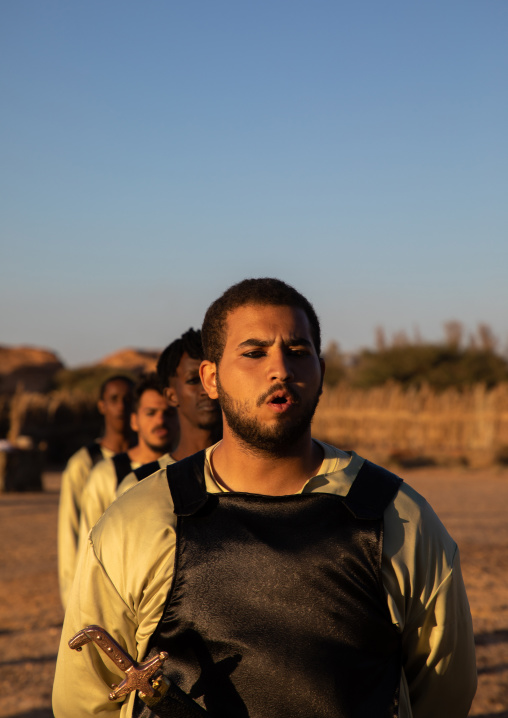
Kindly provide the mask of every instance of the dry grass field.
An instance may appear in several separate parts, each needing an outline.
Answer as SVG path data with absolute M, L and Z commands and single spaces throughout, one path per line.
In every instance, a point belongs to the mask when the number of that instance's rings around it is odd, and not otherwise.
M 15 718 L 51 718 L 50 695 L 63 613 L 59 601 L 56 573 L 56 521 L 59 485 L 59 474 L 45 474 L 43 494 L 0 494 L 0 676 L 0 716 Z M 469 595 L 475 628 L 479 674 L 479 689 L 470 714 L 478 718 L 508 718 L 508 531 L 506 511 L 508 504 L 508 469 L 443 469 L 433 468 L 401 472 L 406 479 L 430 501 L 460 546 L 464 576 Z

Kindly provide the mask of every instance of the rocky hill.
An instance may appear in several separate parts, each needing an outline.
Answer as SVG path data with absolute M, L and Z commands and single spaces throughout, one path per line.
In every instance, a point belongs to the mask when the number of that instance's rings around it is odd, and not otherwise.
M 44 392 L 48 390 L 56 372 L 63 368 L 63 364 L 56 353 L 46 349 L 27 346 L 10 346 L 0 345 L 0 393 L 13 393 L 19 385 L 27 391 Z
M 98 366 L 114 368 L 120 370 L 129 371 L 137 374 L 155 371 L 158 358 L 160 354 L 160 350 L 148 350 L 129 348 L 125 348 L 103 358 L 95 364 Z
M 0 395 L 12 395 L 18 388 L 30 392 L 44 393 L 55 388 L 73 388 L 88 381 L 92 385 L 99 385 L 108 374 L 125 372 L 135 376 L 155 370 L 160 350 L 126 348 L 113 353 L 90 365 L 67 369 L 56 353 L 44 348 L 28 346 L 12 346 L 0 345 Z

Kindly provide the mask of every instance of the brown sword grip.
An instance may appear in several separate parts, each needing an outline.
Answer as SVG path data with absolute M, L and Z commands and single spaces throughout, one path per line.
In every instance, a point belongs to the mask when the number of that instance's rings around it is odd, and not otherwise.
M 150 697 L 157 697 L 158 692 L 153 686 L 150 680 L 162 665 L 168 656 L 167 652 L 162 652 L 153 658 L 138 664 L 115 640 L 103 627 L 92 625 L 81 630 L 70 639 L 68 644 L 71 649 L 81 651 L 83 645 L 92 642 L 102 649 L 118 668 L 127 674 L 124 679 L 119 685 L 112 685 L 113 690 L 109 695 L 110 701 L 124 696 L 135 689 Z

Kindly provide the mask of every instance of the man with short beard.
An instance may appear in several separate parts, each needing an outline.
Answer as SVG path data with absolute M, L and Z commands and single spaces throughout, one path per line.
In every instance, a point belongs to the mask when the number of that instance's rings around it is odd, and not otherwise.
M 200 331 L 191 328 L 166 347 L 159 357 L 157 368 L 159 380 L 168 404 L 176 410 L 179 423 L 179 434 L 174 449 L 148 464 L 143 465 L 127 475 L 120 483 L 117 490 L 117 497 L 127 490 L 156 471 L 214 444 L 222 437 L 222 417 L 218 402 L 209 398 L 202 385 L 199 372 L 201 362 L 204 358 Z
M 83 491 L 80 523 L 78 553 L 85 542 L 90 529 L 99 519 L 111 503 L 115 500 L 117 488 L 126 476 L 139 467 L 152 462 L 165 453 L 173 446 L 178 435 L 178 419 L 175 409 L 169 406 L 164 396 L 157 375 L 153 373 L 142 378 L 135 387 L 133 409 L 130 418 L 131 428 L 137 435 L 137 444 L 126 451 L 98 463 L 92 470 Z
M 113 711 L 107 699 L 109 683 L 120 678 L 95 647 L 77 656 L 66 647 L 67 641 L 87 623 L 99 623 L 138 660 L 166 650 L 168 655 L 154 700 L 131 696 L 119 710 L 122 716 L 208 716 L 227 718 L 466 718 L 475 691 L 476 675 L 472 622 L 462 580 L 457 547 L 425 500 L 397 477 L 351 452 L 346 452 L 312 438 L 310 422 L 321 391 L 324 365 L 320 357 L 320 326 L 313 307 L 302 295 L 279 279 L 248 279 L 228 289 L 207 311 L 202 329 L 205 358 L 199 372 L 209 397 L 220 401 L 225 425 L 222 442 L 158 472 L 118 499 L 90 536 L 90 545 L 73 589 L 72 609 L 67 612 L 57 666 L 54 696 L 55 718 Z

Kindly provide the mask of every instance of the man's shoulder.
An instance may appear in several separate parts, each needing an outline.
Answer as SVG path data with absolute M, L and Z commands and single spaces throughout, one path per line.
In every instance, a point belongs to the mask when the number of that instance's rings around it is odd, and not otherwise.
M 402 576 L 408 566 L 419 567 L 419 571 L 423 576 L 425 564 L 436 564 L 435 573 L 440 575 L 441 568 L 445 575 L 452 565 L 457 551 L 457 546 L 438 516 L 426 499 L 412 487 L 403 475 L 402 481 L 387 505 L 383 515 L 384 534 L 383 545 L 383 553 L 388 560 L 399 567 Z M 346 496 L 367 460 L 350 451 L 350 462 L 324 478 L 329 484 L 319 490 Z M 387 473 L 397 477 L 398 472 L 390 470 L 369 461 L 370 468 L 379 469 L 380 479 Z
M 172 502 L 167 481 L 166 472 L 166 466 L 160 468 L 144 479 L 140 481 L 127 492 L 118 498 L 115 504 L 118 508 L 117 511 L 129 512 L 136 504 L 141 507 L 152 506 L 150 513 L 155 513 L 156 506 L 153 506 L 155 500 L 160 500 L 160 508 L 162 512 L 166 511 L 168 505 L 172 508 Z
M 92 459 L 89 451 L 88 450 L 87 446 L 83 446 L 75 452 L 68 460 L 66 465 L 65 470 L 71 470 L 80 467 L 92 468 Z
M 113 530 L 116 523 L 128 521 L 130 526 L 144 523 L 145 524 L 158 520 L 165 520 L 173 510 L 173 505 L 166 477 L 166 468 L 162 468 L 121 494 L 108 509 L 101 520 L 101 530 Z
M 124 556 L 137 555 L 140 551 L 158 555 L 160 548 L 168 539 L 168 533 L 174 534 L 176 527 L 176 518 L 164 468 L 156 472 L 119 496 L 107 509 L 92 529 L 90 536 L 96 553 L 100 559 L 113 559 L 113 554 L 120 553 Z
M 444 541 L 449 545 L 452 552 L 456 551 L 456 545 L 433 508 L 425 498 L 412 487 L 408 481 L 404 480 L 400 488 L 394 503 L 394 508 L 397 512 L 400 521 L 411 523 L 419 537 L 433 535 L 439 538 L 440 541 Z
M 115 495 L 117 482 L 115 469 L 112 458 L 106 458 L 98 462 L 91 470 L 86 481 L 84 488 L 84 496 L 83 501 L 86 502 L 91 497 L 98 495 L 111 494 L 111 502 Z
M 89 482 L 97 479 L 94 477 L 100 477 L 105 475 L 114 474 L 114 467 L 113 463 L 112 458 L 103 458 L 91 469 L 89 478 Z
M 387 474 L 395 477 L 399 476 L 398 472 L 392 468 L 388 469 L 365 458 L 353 451 L 344 451 L 323 442 L 318 442 L 324 447 L 325 455 L 324 468 L 328 463 L 328 471 L 323 472 L 330 485 L 325 490 L 345 497 L 366 463 L 372 469 L 379 472 L 380 477 Z M 423 522 L 439 531 L 446 531 L 436 514 L 425 498 L 414 489 L 402 475 L 402 481 L 396 492 L 392 501 L 387 510 L 391 509 L 392 519 L 394 513 L 398 515 L 402 521 L 409 521 L 416 527 L 420 526 Z

